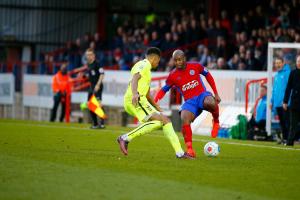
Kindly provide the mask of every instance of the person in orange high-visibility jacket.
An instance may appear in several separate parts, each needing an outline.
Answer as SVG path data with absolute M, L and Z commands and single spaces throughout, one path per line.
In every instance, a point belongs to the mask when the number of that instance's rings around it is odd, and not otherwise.
M 62 106 L 60 118 L 59 117 L 60 122 L 62 122 L 65 116 L 67 98 L 71 93 L 71 79 L 67 73 L 67 64 L 62 64 L 62 65 L 59 71 L 53 76 L 52 83 L 52 88 L 54 96 L 54 104 L 51 113 L 50 121 L 53 122 L 56 120 L 56 115 L 59 104 L 61 103 L 61 107 Z

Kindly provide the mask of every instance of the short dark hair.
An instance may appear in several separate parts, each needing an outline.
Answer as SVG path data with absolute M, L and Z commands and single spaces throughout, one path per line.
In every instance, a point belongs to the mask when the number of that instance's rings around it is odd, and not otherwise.
M 161 56 L 161 52 L 159 48 L 155 47 L 149 47 L 146 52 L 146 56 L 148 56 L 152 54 L 154 54 L 160 57 Z
M 284 62 L 284 59 L 281 57 L 276 57 L 275 60 L 279 60 L 283 62 Z

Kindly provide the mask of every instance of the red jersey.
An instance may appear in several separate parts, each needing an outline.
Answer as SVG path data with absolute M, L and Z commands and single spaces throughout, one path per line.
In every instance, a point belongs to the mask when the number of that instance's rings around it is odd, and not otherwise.
M 206 91 L 206 89 L 201 79 L 200 74 L 201 74 L 205 76 L 209 73 L 208 72 L 201 64 L 195 62 L 188 62 L 190 63 L 186 63 L 186 65 L 184 69 L 177 69 L 177 68 L 171 71 L 166 81 L 166 84 L 165 89 L 168 89 L 174 86 L 178 89 L 179 89 L 184 98 L 185 101 L 196 96 L 199 96 L 202 92 Z

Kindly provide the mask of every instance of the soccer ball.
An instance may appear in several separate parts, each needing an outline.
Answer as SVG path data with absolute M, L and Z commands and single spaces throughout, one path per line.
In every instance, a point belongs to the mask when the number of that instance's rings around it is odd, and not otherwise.
M 215 142 L 208 142 L 204 147 L 204 153 L 206 156 L 213 157 L 217 156 L 220 152 L 220 146 Z

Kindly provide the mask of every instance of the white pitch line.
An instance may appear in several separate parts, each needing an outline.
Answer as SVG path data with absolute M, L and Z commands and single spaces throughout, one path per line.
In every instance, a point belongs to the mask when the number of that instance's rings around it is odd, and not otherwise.
M 245 143 L 232 142 L 228 142 L 218 141 L 218 143 L 220 143 L 240 146 L 247 146 L 252 147 L 267 148 L 275 149 L 286 150 L 291 150 L 300 151 L 300 149 L 297 149 L 289 147 L 280 147 L 272 146 L 264 145 L 260 145 Z M 211 140 L 198 139 L 194 139 L 194 141 L 196 141 L 207 142 Z
M 222 144 L 227 144 L 241 146 L 255 147 L 262 148 L 267 148 L 283 150 L 289 150 L 300 151 L 300 149 L 293 148 L 289 147 L 280 147 L 264 145 L 251 144 L 245 143 L 231 142 L 221 141 L 216 142 Z M 211 139 L 200 139 L 197 138 L 193 139 L 193 141 L 200 142 L 208 142 L 213 140 Z M 156 137 L 163 137 L 165 136 L 157 135 L 149 135 L 147 136 Z
M 283 150 L 300 151 L 300 149 L 293 148 L 289 147 L 280 147 L 264 145 L 251 144 L 247 143 L 230 142 L 222 141 L 218 141 L 218 143 L 225 144 L 241 146 L 255 147 L 262 148 L 276 149 Z M 0 124 L 13 124 L 15 127 L 16 125 L 29 126 L 43 127 L 52 128 L 56 128 L 69 129 L 82 130 L 95 131 L 95 130 L 87 128 L 79 127 L 58 126 L 56 125 L 37 124 L 20 123 L 6 122 L 0 122 Z M 117 133 L 124 133 L 124 131 L 122 131 L 110 129 L 105 128 L 105 129 L 99 129 L 99 132 L 100 134 L 101 132 L 100 130 L 107 131 L 109 131 Z M 198 142 L 208 142 L 212 140 L 210 139 L 198 139 L 196 138 L 192 140 Z M 163 137 L 165 136 L 159 135 L 147 135 L 145 136 L 152 137 Z

